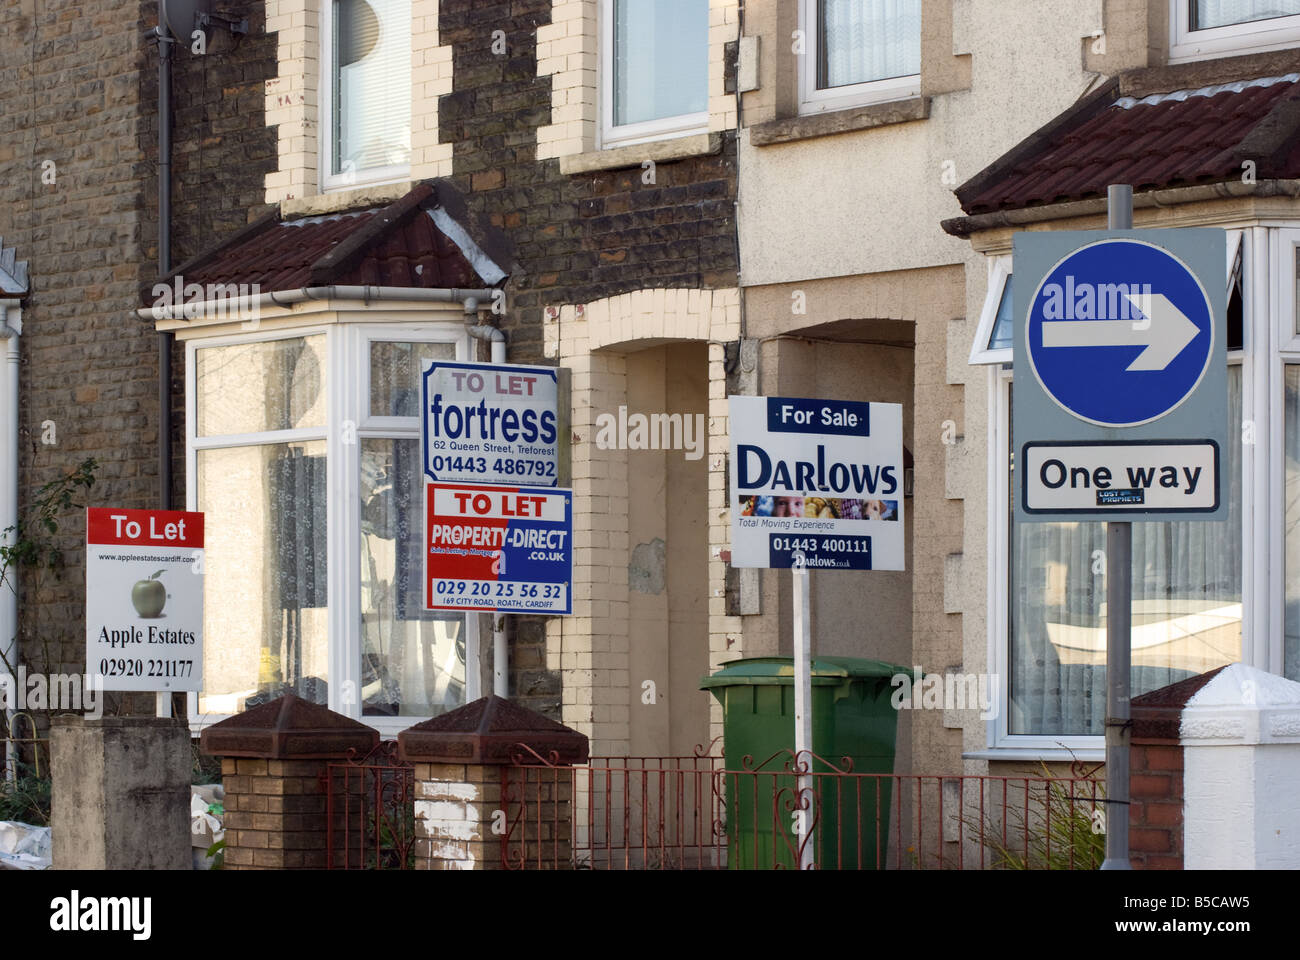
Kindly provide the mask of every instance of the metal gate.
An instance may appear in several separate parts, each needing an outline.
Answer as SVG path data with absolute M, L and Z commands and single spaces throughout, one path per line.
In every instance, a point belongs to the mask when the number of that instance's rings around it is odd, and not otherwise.
M 414 816 L 414 766 L 399 758 L 397 741 L 383 741 L 367 754 L 328 764 L 324 775 L 327 798 L 327 869 L 411 869 L 414 864 L 415 821 Z

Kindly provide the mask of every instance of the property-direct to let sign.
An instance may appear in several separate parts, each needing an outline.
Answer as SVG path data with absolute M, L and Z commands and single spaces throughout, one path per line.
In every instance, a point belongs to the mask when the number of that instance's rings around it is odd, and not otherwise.
M 428 481 L 510 485 L 553 486 L 557 485 L 558 414 L 558 374 L 555 368 L 504 364 L 485 364 L 433 360 L 425 367 L 422 378 L 424 471 Z
M 426 606 L 430 609 L 489 610 L 524 613 L 567 614 L 571 612 L 572 552 L 572 493 L 569 489 L 426 484 Z
M 898 404 L 773 397 L 729 397 L 731 456 L 732 565 L 736 567 L 794 567 L 800 560 L 810 569 L 904 570 L 902 407 Z
M 86 585 L 87 673 L 103 675 L 103 689 L 115 691 L 199 691 L 202 683 L 204 594 L 203 590 L 204 514 L 191 512 L 88 507 Z

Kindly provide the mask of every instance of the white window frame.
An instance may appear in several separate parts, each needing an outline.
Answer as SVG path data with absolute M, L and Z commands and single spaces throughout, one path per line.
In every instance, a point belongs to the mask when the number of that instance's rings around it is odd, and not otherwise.
M 799 0 L 799 26 L 804 42 L 804 53 L 797 56 L 799 95 L 799 113 L 803 115 L 847 109 L 871 104 L 920 97 L 920 74 L 877 80 L 822 89 L 817 88 L 818 46 L 821 42 L 817 19 L 817 0 Z
M 411 164 L 383 166 L 363 171 L 352 171 L 336 174 L 332 172 L 332 158 L 334 150 L 334 82 L 335 66 L 333 52 L 333 14 L 334 0 L 321 0 L 319 38 L 319 81 L 318 85 L 319 111 L 317 130 L 318 175 L 322 193 L 351 189 L 358 187 L 409 181 Z M 414 108 L 413 90 L 408 85 L 407 92 Z
M 1177 63 L 1286 48 L 1300 43 L 1300 14 L 1194 31 L 1190 29 L 1192 0 L 1169 0 L 1170 63 Z
M 615 21 L 614 0 L 600 0 L 598 8 L 598 95 L 600 119 L 598 149 L 604 149 L 625 146 L 656 140 L 677 138 L 707 132 L 709 120 L 708 110 L 649 121 L 619 125 L 614 124 L 614 51 L 615 47 L 614 28 Z
M 1271 249 L 1270 267 L 1277 281 L 1269 286 L 1277 323 L 1270 325 L 1269 333 L 1273 343 L 1268 365 L 1272 385 L 1266 396 L 1269 403 L 1267 441 L 1271 462 L 1277 465 L 1264 479 L 1266 485 L 1263 491 L 1269 505 L 1267 522 L 1273 531 L 1283 531 L 1271 538 L 1266 577 L 1259 578 L 1266 583 L 1271 603 L 1266 622 L 1269 636 L 1278 638 L 1276 648 L 1269 650 L 1269 671 L 1282 674 L 1285 668 L 1284 653 L 1286 566 L 1286 501 L 1285 411 L 1284 398 L 1286 366 L 1300 364 L 1300 318 L 1297 314 L 1297 283 L 1300 279 L 1295 253 L 1300 243 L 1300 228 L 1289 226 L 1270 231 Z
M 1008 280 L 1012 277 L 1011 256 L 988 257 L 988 278 L 987 293 L 975 334 L 968 362 L 972 365 L 1011 363 L 1013 358 L 1013 347 L 991 349 L 989 345 L 995 328 L 997 316 Z
M 1278 287 L 1295 289 L 1294 249 L 1279 234 L 1293 234 L 1289 241 L 1300 245 L 1300 230 L 1228 230 L 1225 284 L 1239 248 L 1243 258 L 1243 349 L 1227 351 L 1227 364 L 1242 367 L 1242 421 L 1256 421 L 1259 439 L 1254 445 L 1242 445 L 1242 663 L 1282 673 L 1283 544 L 1275 531 L 1283 529 L 1281 483 L 1270 464 L 1282 464 L 1282 365 L 1287 355 L 1276 351 L 1277 324 L 1269 323 L 1270 306 L 1278 304 Z M 985 723 L 985 750 L 964 754 L 968 759 L 1105 760 L 1103 735 L 1009 734 L 1010 618 L 1010 390 L 1014 372 L 1009 356 L 1001 365 L 986 360 L 990 422 L 987 452 L 987 521 L 988 537 L 986 602 L 987 656 L 998 682 L 997 714 Z M 1001 284 L 1011 274 L 1010 257 L 990 258 L 990 290 L 985 302 L 985 315 L 993 295 L 993 277 Z M 1289 272 L 1276 269 L 1281 247 L 1293 252 Z M 992 326 L 973 345 L 987 344 Z M 1299 341 L 1292 362 L 1300 362 Z M 1229 426 L 1229 443 L 1236 429 Z
M 426 717 L 363 716 L 360 698 L 361 622 L 360 517 L 360 438 L 420 439 L 419 419 L 369 415 L 370 343 L 376 341 L 454 343 L 456 360 L 465 361 L 473 356 L 471 341 L 458 317 L 456 321 L 425 319 L 402 322 L 371 321 L 331 323 L 192 339 L 186 342 L 186 500 L 189 511 L 197 509 L 197 453 L 201 450 L 269 443 L 318 440 L 326 441 L 326 534 L 327 552 L 328 708 L 366 724 L 388 739 Z M 199 349 L 306 337 L 324 333 L 326 356 L 326 421 L 321 427 L 204 437 L 197 437 L 196 353 Z M 481 696 L 479 616 L 466 612 L 466 702 Z M 187 694 L 189 723 L 192 733 L 227 718 L 229 714 L 198 714 L 198 693 Z M 330 429 L 331 424 L 356 426 L 346 438 L 343 429 Z

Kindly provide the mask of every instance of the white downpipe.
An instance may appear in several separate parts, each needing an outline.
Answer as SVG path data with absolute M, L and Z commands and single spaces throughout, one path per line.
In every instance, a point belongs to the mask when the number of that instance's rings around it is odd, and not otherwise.
M 498 611 L 493 614 L 493 695 L 504 698 L 508 698 L 508 649 L 506 623 L 506 614 Z M 506 362 L 506 340 L 504 332 L 499 328 L 490 324 L 477 324 L 469 322 L 477 316 L 477 302 L 467 298 L 464 303 L 468 333 L 477 339 L 490 341 L 491 347 L 491 363 L 498 364 Z
M 0 455 L 5 461 L 0 473 L 0 536 L 6 546 L 13 542 L 14 532 L 9 529 L 16 525 L 18 517 L 18 479 L 19 355 L 18 331 L 8 324 L 8 307 L 0 304 L 0 336 L 5 342 L 4 380 L 7 388 L 4 395 L 8 405 L 3 417 L 3 436 L 0 440 Z M 7 572 L 8 582 L 0 591 L 0 641 L 8 663 L 15 663 L 17 652 L 17 567 L 11 566 Z M 6 726 L 10 739 L 6 744 L 5 768 L 7 777 L 13 779 L 17 747 L 12 741 L 14 712 L 13 703 L 6 701 Z M 17 678 L 12 676 L 8 690 L 13 691 Z

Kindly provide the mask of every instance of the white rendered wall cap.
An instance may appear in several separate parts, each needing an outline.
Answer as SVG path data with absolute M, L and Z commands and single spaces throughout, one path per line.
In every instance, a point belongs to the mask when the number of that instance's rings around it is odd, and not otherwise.
M 1236 663 L 1228 666 L 1188 699 L 1186 708 L 1236 706 L 1300 706 L 1300 683 L 1285 678 L 1251 666 Z
M 1189 699 L 1183 710 L 1180 723 L 1180 738 L 1185 746 L 1232 745 L 1236 746 L 1271 743 L 1300 744 L 1300 683 L 1243 664 L 1232 664 L 1224 669 Z

